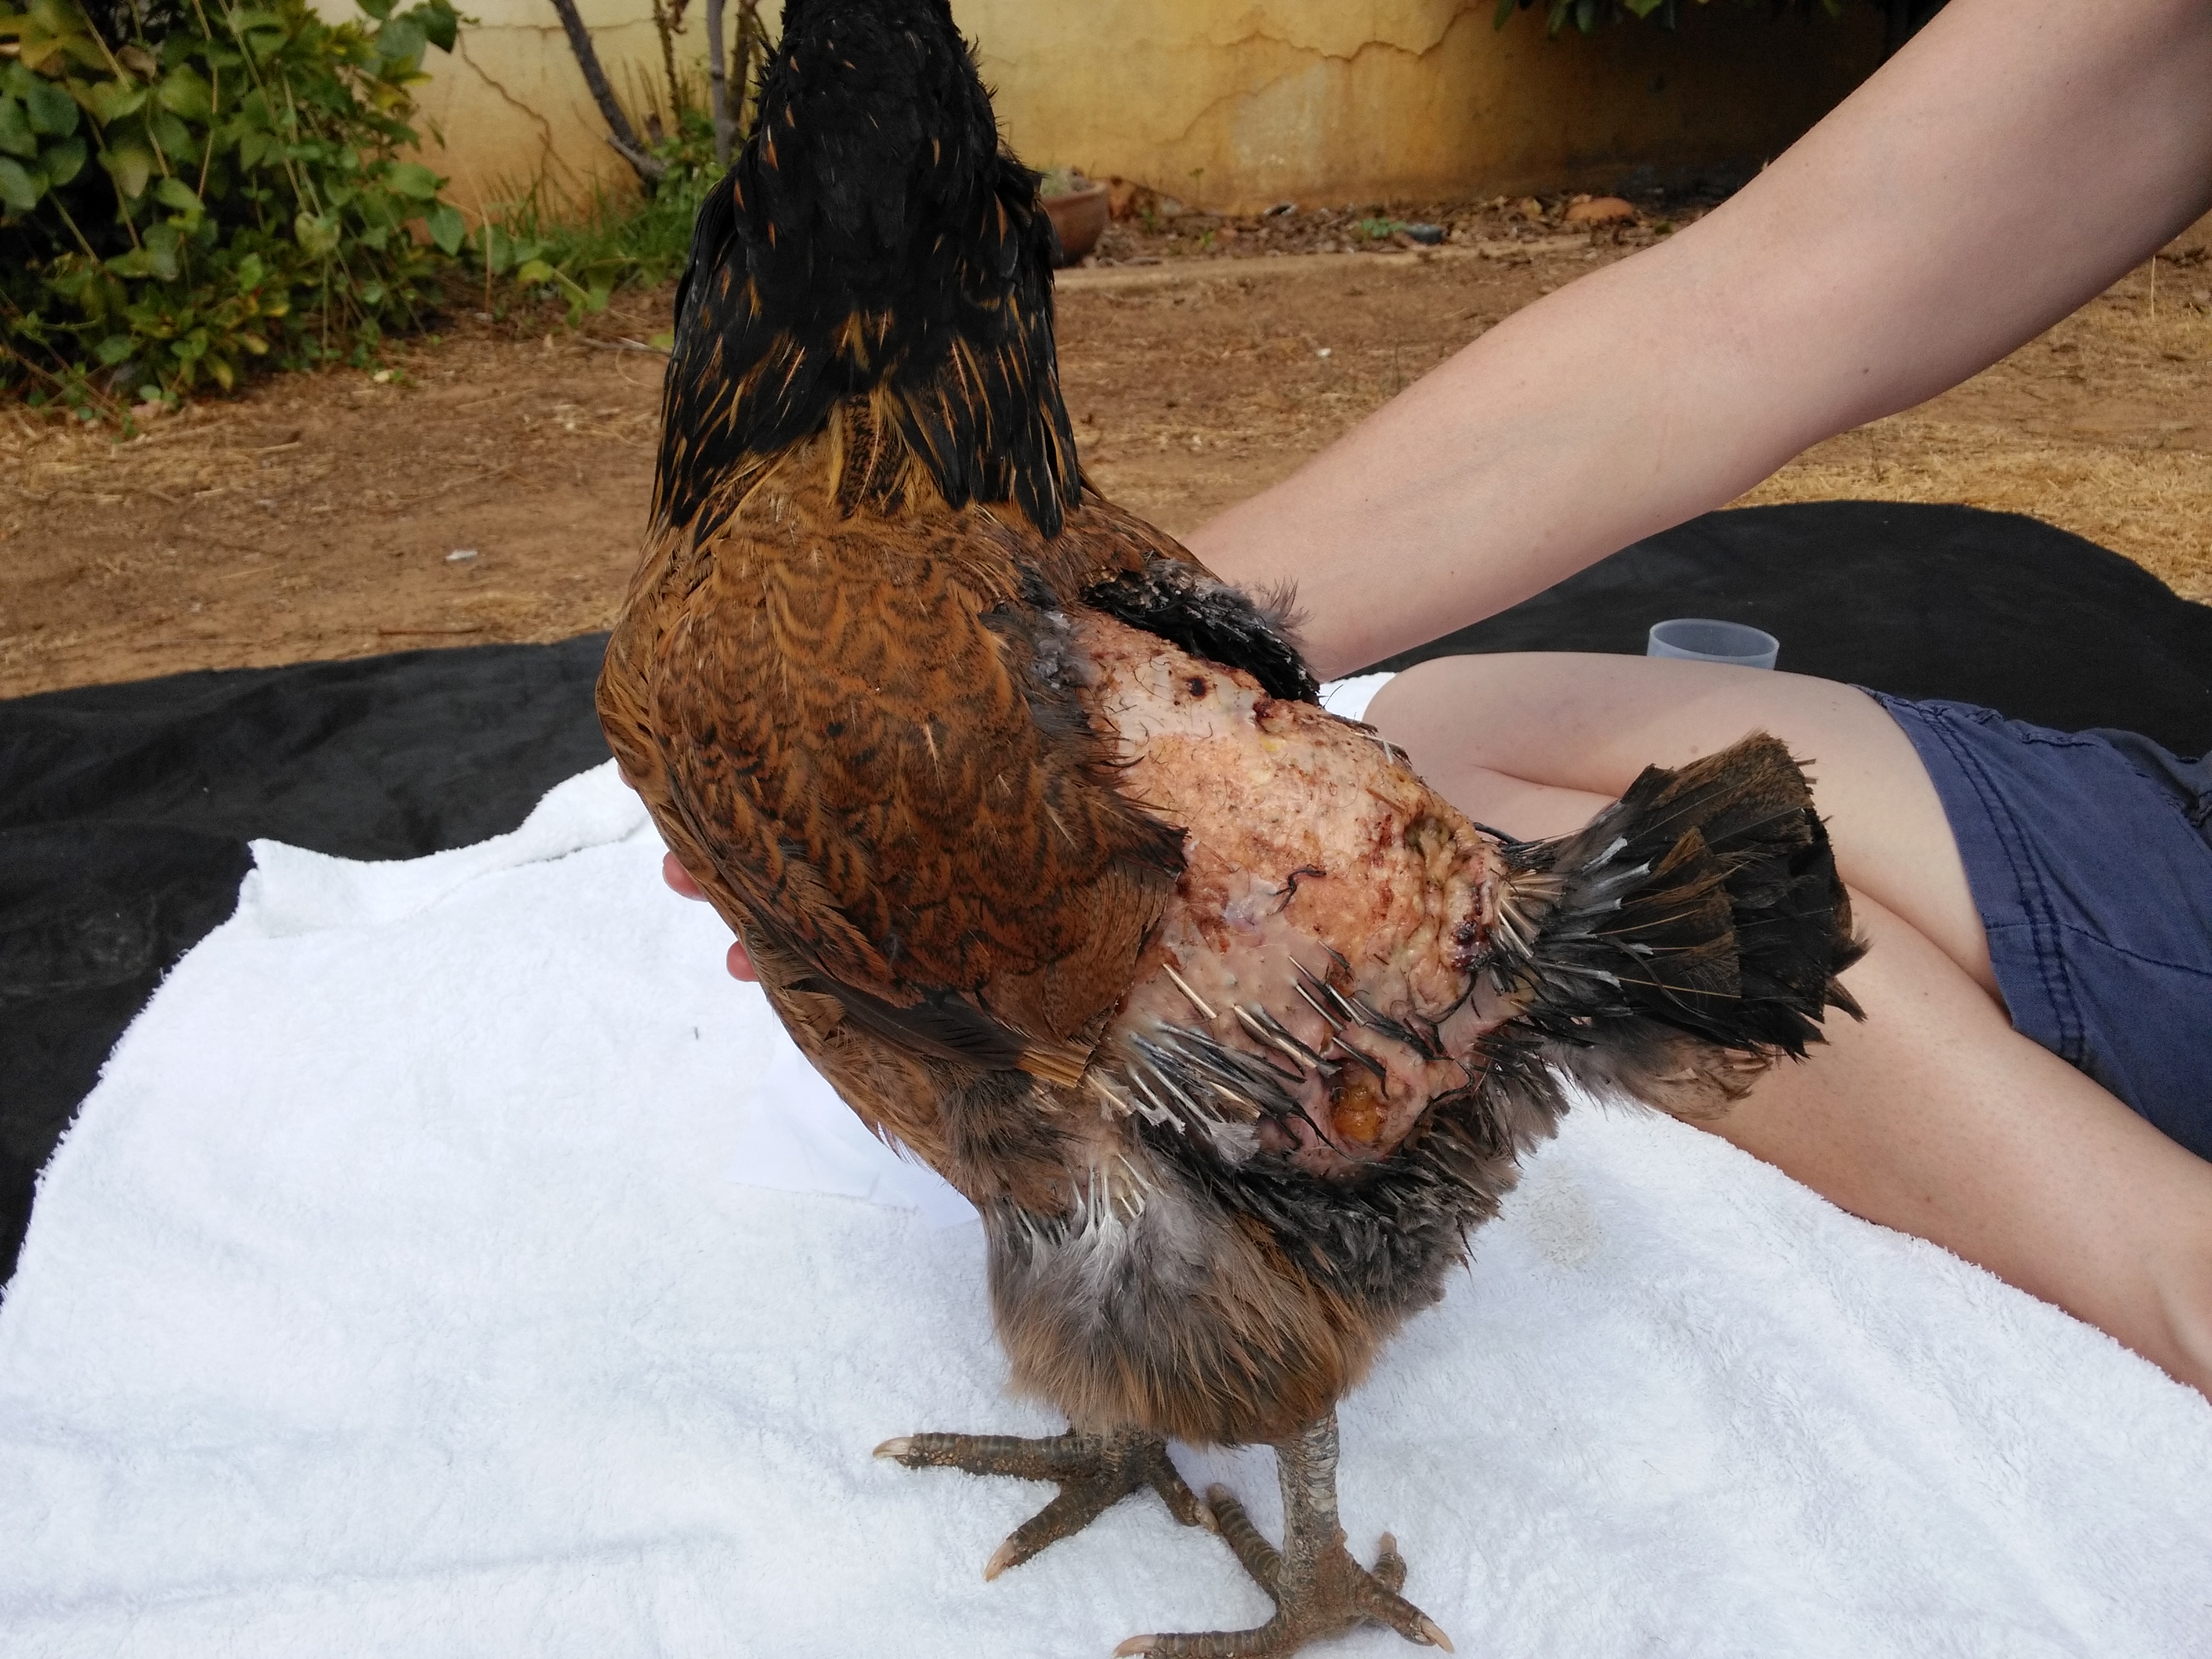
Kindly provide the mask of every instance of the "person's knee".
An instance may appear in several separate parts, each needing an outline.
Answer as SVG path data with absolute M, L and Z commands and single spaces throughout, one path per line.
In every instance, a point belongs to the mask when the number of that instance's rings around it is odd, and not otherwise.
M 2161 1296 L 2172 1334 L 2172 1350 L 2180 1363 L 2176 1376 L 2212 1399 L 2212 1237 L 2197 1239 L 2195 1248 L 2175 1262 L 2161 1285 Z
M 1485 764 L 1485 737 L 1499 727 L 1501 705 L 1511 684 L 1512 657 L 1456 656 L 1434 659 L 1402 671 L 1376 691 L 1364 718 L 1408 750 L 1425 750 L 1447 744 L 1467 763 Z
M 1476 821 L 1528 839 L 1571 833 L 1612 799 L 1563 785 L 1559 777 L 1502 763 L 1510 754 L 1527 763 L 1530 724 L 1541 722 L 1541 700 L 1529 698 L 1529 657 L 1504 654 L 1437 659 L 1407 670 L 1378 691 L 1364 718 L 1402 751 L 1427 783 Z M 1563 761 L 1572 736 L 1560 731 L 1543 751 L 1553 761 Z

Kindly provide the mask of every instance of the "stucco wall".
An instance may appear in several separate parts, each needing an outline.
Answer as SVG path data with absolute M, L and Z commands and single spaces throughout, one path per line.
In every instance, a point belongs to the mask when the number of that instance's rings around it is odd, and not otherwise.
M 1282 199 L 1336 203 L 1560 186 L 1605 186 L 1638 166 L 1668 172 L 1772 155 L 1871 70 L 1879 55 L 1876 9 L 1856 5 L 1841 20 L 1770 15 L 1726 3 L 1686 6 L 1679 34 L 1643 24 L 1548 40 L 1533 12 L 1492 30 L 1493 0 L 953 0 L 957 21 L 975 41 L 1007 135 L 1025 160 L 1135 178 L 1207 206 L 1249 207 Z M 422 110 L 445 138 L 428 159 L 454 179 L 454 198 L 465 207 L 502 198 L 541 175 L 567 191 L 627 176 L 610 149 L 549 0 L 470 0 L 476 18 L 451 60 L 432 53 Z M 658 87 L 661 70 L 648 0 L 580 0 L 616 86 Z M 704 27 L 695 0 L 683 43 L 696 63 Z
M 627 167 L 603 141 L 606 129 L 570 52 L 559 17 L 548 0 L 467 0 L 458 8 L 477 21 L 463 26 L 452 55 L 430 51 L 423 64 L 431 81 L 416 88 L 426 161 L 452 179 L 448 195 L 473 216 L 488 203 L 515 200 L 540 180 L 570 198 L 587 193 L 595 179 L 623 189 L 633 180 Z M 635 112 L 638 91 L 654 95 L 665 82 L 649 0 L 578 0 L 610 80 Z M 326 16 L 359 15 L 352 0 L 315 0 Z M 691 58 L 700 58 L 702 27 L 696 17 L 686 25 Z
M 1257 206 L 1279 199 L 1334 203 L 1560 185 L 1607 185 L 1635 165 L 1668 169 L 1772 155 L 1837 102 L 1879 61 L 1879 21 L 1874 7 L 1857 6 L 1844 19 L 1771 17 L 1727 3 L 1685 7 L 1679 33 L 1638 24 L 1548 40 L 1534 13 L 1494 30 L 1492 0 L 1117 0 L 1090 8 L 1024 0 L 954 0 L 962 23 L 978 40 L 1006 131 L 1032 163 L 1066 162 L 1133 177 L 1218 207 Z

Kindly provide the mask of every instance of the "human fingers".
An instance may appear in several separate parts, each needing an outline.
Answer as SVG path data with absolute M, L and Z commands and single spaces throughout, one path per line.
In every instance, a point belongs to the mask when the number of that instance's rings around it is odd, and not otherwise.
M 684 867 L 672 851 L 664 855 L 662 872 L 665 884 L 678 895 L 694 900 L 703 901 L 706 896 L 704 891 Z
M 673 851 L 664 855 L 662 872 L 665 883 L 672 890 L 687 898 L 703 901 L 707 896 L 697 882 L 683 866 Z M 742 981 L 757 982 L 758 974 L 742 940 L 733 940 L 728 950 L 726 959 L 726 969 L 731 976 Z

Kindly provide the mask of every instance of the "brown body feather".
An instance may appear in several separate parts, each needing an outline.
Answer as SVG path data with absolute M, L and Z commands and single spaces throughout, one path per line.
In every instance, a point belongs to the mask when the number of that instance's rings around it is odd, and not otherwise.
M 1181 869 L 1180 836 L 1121 795 L 1113 752 L 1084 718 L 1060 643 L 1036 626 L 1036 601 L 1072 609 L 1083 587 L 1169 552 L 1169 544 L 1097 503 L 1049 544 L 1017 516 L 930 501 L 892 519 L 865 491 L 854 500 L 854 454 L 896 448 L 860 407 L 749 480 L 744 499 L 710 539 L 664 532 L 635 576 L 601 684 L 601 714 L 625 775 L 653 809 L 679 857 L 763 957 L 788 957 L 848 994 L 846 1002 L 945 1059 L 1010 1064 L 1045 1079 L 1073 1085 Z

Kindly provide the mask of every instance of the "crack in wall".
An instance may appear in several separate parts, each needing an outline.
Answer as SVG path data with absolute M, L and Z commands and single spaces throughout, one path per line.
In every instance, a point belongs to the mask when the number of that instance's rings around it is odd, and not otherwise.
M 542 131 L 544 150 L 550 155 L 555 141 L 551 123 L 544 114 L 524 102 L 477 63 L 469 52 L 466 37 L 456 40 L 456 53 L 483 84 L 487 86 L 511 107 L 538 125 Z
M 1426 46 L 1414 48 L 1394 40 L 1371 36 L 1348 53 L 1303 41 L 1257 27 L 1226 40 L 1208 36 L 1206 44 L 1212 49 L 1231 52 L 1257 40 L 1320 60 L 1352 63 L 1371 50 L 1380 49 L 1398 52 L 1419 60 L 1442 47 L 1462 18 L 1487 9 L 1480 0 L 1461 0 Z
M 538 180 L 548 177 L 556 164 L 573 174 L 574 170 L 561 163 L 555 149 L 555 135 L 550 121 L 540 112 L 526 103 L 469 55 L 465 36 L 456 41 L 456 54 L 481 82 L 496 94 L 505 104 L 537 125 L 540 132 L 540 149 L 532 172 Z M 486 216 L 485 180 L 473 173 L 470 181 L 477 198 L 477 216 L 480 220 Z
M 1304 58 L 1307 62 L 1247 85 L 1230 89 L 1206 101 L 1180 130 L 1166 138 L 1149 141 L 1166 148 L 1188 143 L 1203 123 L 1224 107 L 1245 100 L 1258 100 L 1320 64 L 1336 64 L 1352 66 L 1373 52 L 1397 54 L 1418 64 L 1446 49 L 1450 25 L 1429 46 L 1417 50 L 1385 40 L 1367 40 L 1349 54 L 1304 46 L 1262 31 L 1250 31 L 1216 48 L 1228 53 L 1255 41 L 1262 41 Z M 1464 6 L 1454 14 L 1453 22 L 1475 8 Z

